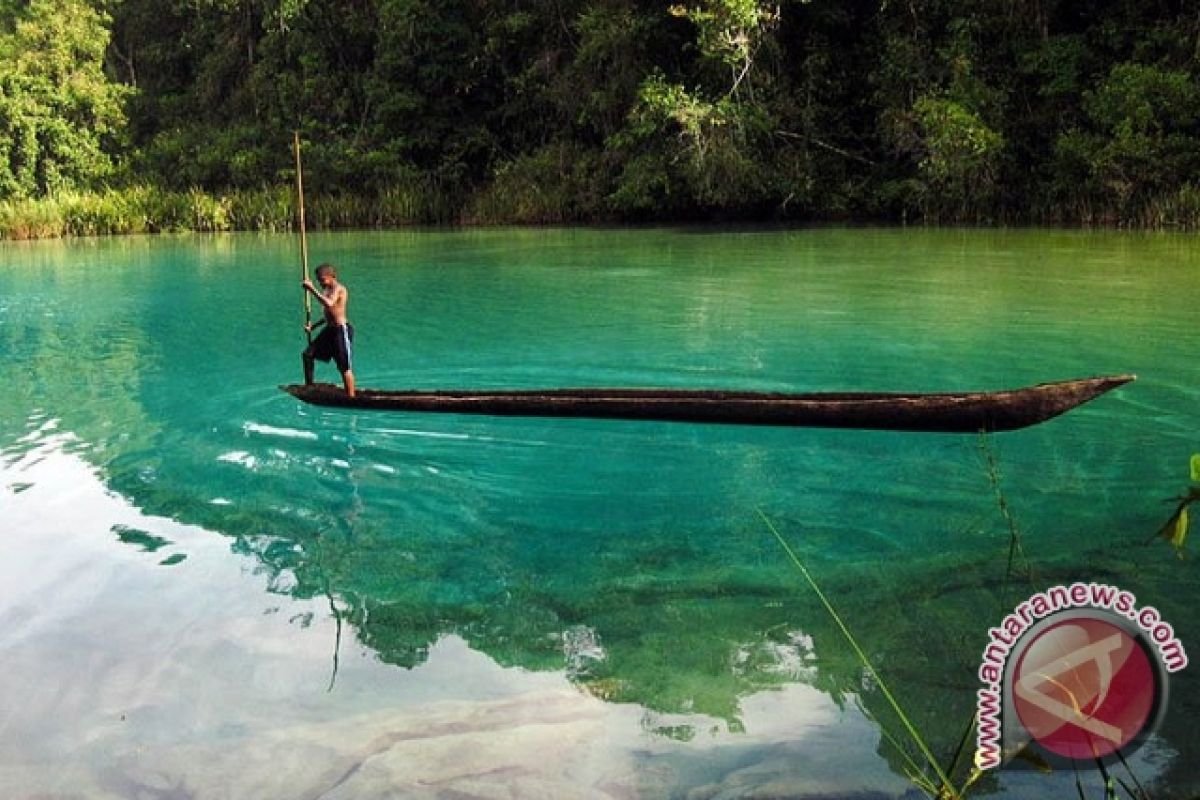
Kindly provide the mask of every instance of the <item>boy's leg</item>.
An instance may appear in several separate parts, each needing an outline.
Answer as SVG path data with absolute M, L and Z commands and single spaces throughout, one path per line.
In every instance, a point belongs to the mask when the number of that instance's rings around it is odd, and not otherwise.
M 355 380 L 352 370 L 352 348 L 353 328 L 348 325 L 337 327 L 338 332 L 333 342 L 334 359 L 338 368 L 341 373 L 346 392 L 349 397 L 355 397 Z
M 304 374 L 304 381 L 306 385 L 311 385 L 314 381 L 314 372 L 315 360 L 312 354 L 311 347 L 302 353 L 302 358 Z
M 309 344 L 302 354 L 305 380 L 306 385 L 311 385 L 314 381 L 315 360 L 327 361 L 330 359 L 333 340 L 330 329 L 327 325 Z

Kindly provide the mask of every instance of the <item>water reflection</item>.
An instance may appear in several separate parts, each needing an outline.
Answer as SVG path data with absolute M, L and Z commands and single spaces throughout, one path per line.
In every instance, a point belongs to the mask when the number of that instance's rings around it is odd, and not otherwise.
M 371 644 L 342 641 L 336 689 L 326 692 L 338 620 L 321 601 L 295 599 L 298 587 L 274 586 L 288 597 L 263 596 L 259 570 L 228 559 L 221 536 L 164 518 L 147 516 L 106 490 L 88 465 L 47 436 L 0 471 L 6 522 L 0 578 L 8 590 L 0 604 L 0 647 L 7 673 L 1 688 L 4 785 L 19 796 L 68 793 L 89 796 L 442 796 L 480 791 L 577 797 L 729 796 L 766 786 L 785 787 L 796 796 L 824 793 L 830 786 L 847 796 L 896 795 L 905 784 L 871 753 L 879 737 L 870 722 L 803 685 L 744 698 L 740 731 L 731 735 L 720 722 L 697 712 L 666 714 L 628 703 L 607 703 L 570 682 L 607 656 L 594 631 L 581 625 L 560 631 L 558 669 L 532 670 L 504 665 L 457 634 L 444 633 L 424 643 L 420 660 L 403 672 L 378 662 Z M 158 556 L 170 551 L 190 556 L 178 572 L 157 567 Z M 278 547 L 264 563 L 278 561 Z
M 42 422 L 46 432 L 0 470 L 6 522 L 0 578 L 8 589 L 0 606 L 0 651 L 7 666 L 0 701 L 9 711 L 0 727 L 7 785 L 20 793 L 147 794 L 319 795 L 365 797 L 473 792 L 481 779 L 521 796 L 544 791 L 558 796 L 737 797 L 770 791 L 790 796 L 896 797 L 908 791 L 901 764 L 880 737 L 878 693 L 824 624 L 811 630 L 768 623 L 751 639 L 725 639 L 755 617 L 754 609 L 681 592 L 656 604 L 638 600 L 638 624 L 613 627 L 626 611 L 607 603 L 579 615 L 590 623 L 483 612 L 455 613 L 447 603 L 432 620 L 386 603 L 330 565 L 317 574 L 305 562 L 321 558 L 293 540 L 260 538 L 248 561 L 230 561 L 223 535 L 161 517 L 147 516 L 107 490 L 87 463 L 64 450 L 71 437 Z M 906 626 L 890 640 L 868 623 L 870 650 L 924 724 L 960 719 L 956 686 L 948 686 L 935 707 L 923 707 L 911 689 L 946 677 L 935 635 L 923 638 L 928 674 L 921 678 L 892 655 L 911 650 L 915 626 Z M 763 590 L 756 604 L 765 620 L 798 619 L 807 613 L 775 591 Z M 1173 759 L 1171 748 L 1157 740 L 1132 763 L 1144 782 Z M 1005 784 L 1037 797 L 1071 789 L 1063 783 L 1014 775 Z M 162 555 L 189 556 L 181 571 L 161 569 Z M 697 625 L 719 639 L 705 651 L 689 653 L 707 639 Z M 970 590 L 942 584 L 951 599 Z M 341 620 L 349 620 L 355 635 L 342 636 Z M 634 630 L 653 641 L 631 641 Z M 319 573 L 325 585 L 306 585 Z

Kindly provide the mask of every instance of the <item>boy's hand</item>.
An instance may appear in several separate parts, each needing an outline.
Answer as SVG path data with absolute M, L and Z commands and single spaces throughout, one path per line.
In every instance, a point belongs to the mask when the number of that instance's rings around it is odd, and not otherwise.
M 302 287 L 307 290 L 311 292 L 316 292 L 315 287 L 309 278 L 305 278 L 302 282 Z

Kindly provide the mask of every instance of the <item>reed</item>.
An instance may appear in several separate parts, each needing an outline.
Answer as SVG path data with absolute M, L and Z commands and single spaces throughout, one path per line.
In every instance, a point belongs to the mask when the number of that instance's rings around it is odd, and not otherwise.
M 909 776 L 919 788 L 938 800 L 960 800 L 978 777 L 978 769 L 974 771 L 961 788 L 956 788 L 937 760 L 925 739 L 907 715 L 882 677 L 846 624 L 798 556 L 765 513 L 758 509 L 759 515 L 793 564 L 797 568 L 856 655 L 866 672 L 879 688 L 889 706 L 900 721 L 910 742 L 915 746 L 925 763 L 925 769 L 920 769 L 890 733 L 885 733 L 885 737 L 896 747 L 913 769 Z
M 0 239 L 37 239 L 61 237 L 67 233 L 62 215 L 57 203 L 34 200 L 12 200 L 0 202 Z
M 290 189 L 283 187 L 266 187 L 258 190 L 244 190 L 231 193 L 228 197 L 228 216 L 231 230 L 271 232 L 286 232 L 295 228 L 295 200 Z
M 199 232 L 249 231 L 284 232 L 296 229 L 296 204 L 289 187 L 268 187 L 217 194 L 195 189 L 179 192 L 165 191 L 154 187 L 139 185 L 93 192 L 63 192 L 53 197 L 0 201 L 0 238 L 8 240 L 194 231 Z M 310 202 L 309 227 L 319 229 L 395 227 L 418 224 L 444 224 L 458 221 L 458 206 L 452 194 L 428 180 L 390 187 L 377 196 L 341 194 L 316 195 Z
M 605 187 L 610 181 L 603 172 L 597 155 L 571 143 L 549 144 L 533 154 L 524 155 L 499 167 L 489 181 L 471 194 L 463 214 L 464 222 L 476 224 L 558 224 L 570 222 L 594 221 L 604 217 Z
M 989 434 L 982 431 L 979 435 L 979 448 L 989 483 L 995 496 L 998 508 L 1008 527 L 1009 535 L 1007 562 L 1000 600 L 1003 609 L 1007 607 L 1008 599 L 1008 590 L 1018 557 L 1021 563 L 1024 576 L 1031 586 L 1034 585 L 1035 579 L 1032 565 L 1025 553 L 1020 530 L 1002 487 L 999 466 L 990 444 Z
M 599 156 L 571 144 L 552 144 L 502 165 L 482 184 L 415 173 L 398 174 L 388 186 L 370 193 L 317 191 L 312 198 L 311 227 L 321 229 L 399 227 L 421 224 L 555 224 L 637 217 L 639 213 L 616 199 L 614 183 Z M 215 193 L 198 189 L 171 192 L 145 183 L 114 188 L 64 192 L 45 198 L 0 200 L 0 239 L 26 239 L 187 231 L 289 231 L 295 229 L 295 204 L 287 187 L 268 186 Z M 984 216 L 993 222 L 1031 220 L 1054 225 L 1188 231 L 1200 230 L 1200 184 L 1186 183 L 1176 188 L 1123 204 L 1079 192 L 1078 196 L 1035 199 L 1025 214 L 1008 217 L 999 209 Z M 925 223 L 962 221 L 961 215 L 926 215 Z
M 504 179 L 496 181 L 473 196 L 468 206 L 465 217 L 468 222 L 475 224 L 556 224 L 573 221 L 568 198 L 552 187 L 540 186 L 532 182 Z
M 1200 188 L 1189 183 L 1181 187 L 1173 194 L 1158 198 L 1148 203 L 1141 222 L 1142 226 L 1153 228 L 1173 228 L 1183 230 L 1200 230 Z

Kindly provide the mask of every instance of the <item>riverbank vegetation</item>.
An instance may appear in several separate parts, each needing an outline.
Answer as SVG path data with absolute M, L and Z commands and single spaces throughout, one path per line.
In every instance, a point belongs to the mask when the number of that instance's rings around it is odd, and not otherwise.
M 283 229 L 293 225 L 291 132 L 302 133 L 312 225 L 323 227 L 443 223 L 705 220 L 836 220 L 1078 224 L 1194 228 L 1200 225 L 1200 17 L 1188 3 L 1161 0 L 1025 0 L 1004 4 L 942 0 L 705 0 L 641 3 L 630 0 L 355 0 L 0 0 L 0 237 L 174 230 Z

